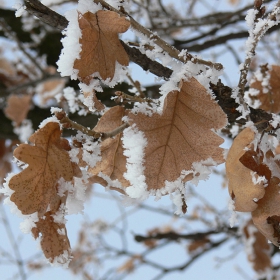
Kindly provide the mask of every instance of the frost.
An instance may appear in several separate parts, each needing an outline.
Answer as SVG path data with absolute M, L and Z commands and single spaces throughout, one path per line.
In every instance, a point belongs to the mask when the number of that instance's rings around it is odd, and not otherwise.
M 63 204 L 61 204 L 58 211 L 54 214 L 52 215 L 54 223 L 61 224 L 66 224 L 67 220 L 65 218 L 65 205 Z
M 84 169 L 82 172 L 83 175 L 82 178 L 74 178 L 74 185 L 73 189 L 69 192 L 68 197 L 66 203 L 66 209 L 68 215 L 73 214 L 82 213 L 84 209 L 84 203 L 86 199 L 86 192 L 88 181 L 88 175 L 87 173 Z
M 77 140 L 77 141 L 82 143 L 83 149 L 82 159 L 86 162 L 88 166 L 93 167 L 95 166 L 97 162 L 101 160 L 100 151 L 100 146 L 98 141 L 93 141 L 93 138 L 79 131 L 75 137 L 73 137 L 73 140 Z M 78 152 L 73 152 L 74 154 Z
M 119 181 L 118 179 L 112 180 L 111 179 L 108 175 L 106 175 L 101 172 L 99 172 L 98 176 L 103 179 L 108 183 L 108 187 L 107 185 L 106 189 L 110 189 L 110 187 L 125 191 L 125 189 Z
M 76 163 L 78 164 L 79 162 L 78 153 L 79 155 L 79 148 L 74 148 L 74 147 L 68 152 L 71 159 L 71 162 Z
M 230 198 L 228 206 L 229 211 L 231 211 L 231 216 L 229 220 L 230 226 L 231 228 L 234 227 L 234 226 L 237 222 L 237 213 L 233 210 L 235 210 L 235 204 L 234 200 L 231 200 Z
M 264 185 L 262 186 L 267 186 L 268 184 L 268 182 L 266 178 L 264 177 L 266 176 L 260 176 L 255 172 L 251 171 L 250 173 L 252 177 L 252 181 L 254 184 L 255 185 L 262 183 Z
M 174 193 L 170 194 L 170 198 L 173 203 L 176 207 L 175 215 L 176 214 L 178 215 L 183 214 L 182 209 L 183 204 L 182 195 L 181 191 L 177 190 Z
M 271 115 L 273 116 L 273 118 L 269 123 L 272 127 L 277 128 L 279 127 L 280 121 L 280 116 L 275 114 Z
M 23 233 L 27 233 L 25 234 L 31 233 L 32 228 L 36 227 L 36 225 L 35 223 L 39 221 L 38 214 L 38 212 L 36 212 L 32 214 L 27 216 L 28 217 L 24 216 L 25 218 L 25 220 L 24 221 L 20 223 L 20 228 Z
M 24 119 L 19 127 L 15 127 L 14 130 L 13 130 L 16 135 L 18 135 L 20 141 L 24 143 L 24 142 L 28 141 L 29 137 L 31 136 L 34 131 L 33 129 L 31 120 L 25 119 L 25 121 Z
M 51 122 L 55 122 L 59 124 L 61 129 L 62 129 L 62 126 L 55 116 L 51 116 L 53 117 L 50 117 L 42 121 L 39 126 L 39 129 L 43 128 L 47 124 Z M 51 110 L 52 113 L 59 112 L 62 110 L 59 108 L 52 107 Z
M 55 257 L 54 259 L 50 259 L 48 260 L 51 266 L 58 267 L 68 268 L 69 264 L 73 257 L 71 256 L 71 252 L 64 250 L 64 253 L 59 256 Z
M 70 112 L 73 113 L 74 113 L 79 110 L 78 102 L 77 101 L 76 94 L 75 90 L 71 87 L 66 87 L 63 91 L 63 95 L 66 100 L 67 100 Z
M 11 7 L 15 9 L 16 9 L 15 16 L 17 17 L 21 17 L 24 13 L 26 10 L 26 6 L 19 2 L 16 2 L 18 3 L 14 3 L 16 4 Z
M 122 140 L 124 149 L 124 154 L 127 158 L 127 171 L 124 175 L 124 178 L 128 180 L 131 184 L 131 187 L 126 188 L 126 192 L 130 197 L 135 198 L 139 198 L 143 199 L 147 198 L 147 186 L 145 182 L 144 169 L 143 163 L 144 153 L 144 149 L 147 145 L 147 141 L 145 137 L 143 132 L 140 131 L 134 126 L 124 129 Z

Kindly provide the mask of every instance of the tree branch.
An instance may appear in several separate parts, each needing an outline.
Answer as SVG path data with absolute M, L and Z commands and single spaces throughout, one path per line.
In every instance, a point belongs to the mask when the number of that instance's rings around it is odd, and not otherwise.
M 47 7 L 37 0 L 25 0 L 24 2 L 27 11 L 37 17 L 42 21 L 47 24 L 60 30 L 62 30 L 66 28 L 68 24 L 68 22 L 64 17 L 52 10 Z

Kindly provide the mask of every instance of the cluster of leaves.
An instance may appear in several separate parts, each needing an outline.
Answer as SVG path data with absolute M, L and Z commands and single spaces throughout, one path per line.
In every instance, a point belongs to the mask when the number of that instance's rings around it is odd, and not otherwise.
M 84 0 L 77 10 L 69 16 L 69 25 L 65 32 L 67 36 L 63 40 L 64 47 L 58 64 L 61 75 L 79 79 L 82 97 L 68 97 L 71 90 L 56 99 L 61 100 L 67 96 L 70 111 L 80 110 L 87 113 L 93 112 L 101 116 L 94 128 L 90 129 L 72 121 L 61 108 L 53 109 L 54 116 L 42 123 L 39 130 L 29 137 L 30 144 L 20 144 L 13 152 L 23 170 L 19 174 L 8 176 L 4 190 L 12 201 L 31 224 L 30 230 L 35 238 L 40 238 L 41 246 L 46 257 L 51 263 L 68 264 L 71 259 L 71 251 L 66 229 L 64 215 L 77 211 L 70 208 L 74 199 L 79 200 L 73 193 L 85 191 L 79 184 L 97 183 L 120 192 L 124 195 L 141 201 L 151 195 L 158 197 L 171 193 L 178 213 L 186 213 L 185 188 L 187 182 L 195 184 L 209 175 L 211 168 L 226 161 L 227 177 L 229 181 L 229 192 L 237 212 L 252 212 L 252 221 L 262 234 L 251 230 L 251 222 L 244 229 L 244 234 L 247 239 L 254 238 L 253 246 L 254 256 L 247 256 L 258 273 L 271 266 L 267 245 L 264 236 L 277 246 L 280 246 L 280 231 L 279 227 L 280 215 L 278 208 L 280 184 L 278 146 L 278 118 L 274 115 L 269 115 L 275 119 L 268 125 L 269 129 L 263 130 L 251 123 L 235 139 L 226 160 L 224 150 L 220 146 L 224 140 L 216 132 L 225 127 L 227 123 L 226 109 L 220 106 L 210 91 L 209 82 L 216 82 L 220 66 L 214 63 L 193 57 L 185 52 L 179 53 L 158 37 L 139 25 L 123 9 L 117 10 L 103 1 L 97 1 L 99 5 Z M 132 96 L 122 92 L 116 92 L 116 100 L 122 104 L 109 108 L 97 98 L 97 90 L 102 91 L 101 84 L 112 87 L 123 80 L 130 58 L 118 36 L 126 31 L 131 27 L 150 36 L 151 42 L 140 46 L 140 50 L 147 54 L 153 53 L 150 59 L 166 59 L 174 68 L 169 80 L 162 86 L 161 99 L 155 100 L 143 96 L 140 85 L 133 81 L 137 94 Z M 264 110 L 273 113 L 279 113 L 278 101 L 279 97 L 279 66 L 263 65 L 260 74 L 253 79 L 247 96 Z M 27 117 L 33 94 L 22 96 L 11 95 L 8 99 L 4 114 L 14 122 L 14 127 L 19 127 Z M 1 80 L 7 87 L 27 80 L 26 74 L 17 72 L 16 68 L 4 61 Z M 40 90 L 44 104 L 64 87 L 66 81 L 51 79 L 51 81 L 43 81 Z M 211 241 L 207 233 L 201 239 L 195 240 L 187 247 L 190 253 L 207 246 Z M 66 138 L 61 138 L 62 128 L 78 130 L 78 134 L 73 139 L 71 146 Z M 244 92 L 238 96 L 233 96 L 243 110 L 248 111 L 241 118 L 245 119 L 250 113 L 245 103 Z M 119 270 L 132 270 L 136 261 L 141 260 L 141 256 L 135 255 Z M 255 25 L 260 22 L 262 3 L 255 1 Z M 80 47 L 77 53 L 71 53 L 74 49 L 71 34 L 77 39 Z M 177 59 L 181 66 L 180 70 L 176 69 L 173 59 Z M 264 263 L 258 263 L 261 258 L 266 259 Z M 135 102 L 133 108 L 126 105 Z M 48 68 L 49 74 L 56 70 Z M 142 35 L 136 33 L 140 41 Z M 248 70 L 244 67 L 242 75 Z M 150 243 L 146 246 L 156 246 Z M 262 245 L 261 250 L 257 243 Z

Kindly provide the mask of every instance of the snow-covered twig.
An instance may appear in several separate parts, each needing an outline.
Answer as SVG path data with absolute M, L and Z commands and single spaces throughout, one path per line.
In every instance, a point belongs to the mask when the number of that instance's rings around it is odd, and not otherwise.
M 256 48 L 258 43 L 268 30 L 279 23 L 279 19 L 277 19 L 277 15 L 279 15 L 280 11 L 280 0 L 279 0 L 275 6 L 272 12 L 268 15 L 266 19 L 261 18 L 257 19 L 257 16 L 259 12 L 258 9 L 253 9 L 249 11 L 247 15 L 246 20 L 248 24 L 251 28 L 249 31 L 249 35 L 248 39 L 246 43 L 246 57 L 243 65 L 240 71 L 240 77 L 238 87 L 238 94 L 239 100 L 241 105 L 243 105 L 245 110 L 248 111 L 248 106 L 244 100 L 244 95 L 245 87 L 247 83 L 247 76 L 252 59 L 254 57 Z

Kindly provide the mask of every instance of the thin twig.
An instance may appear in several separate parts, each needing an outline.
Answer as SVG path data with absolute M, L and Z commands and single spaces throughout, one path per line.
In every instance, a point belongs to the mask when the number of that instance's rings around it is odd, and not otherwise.
M 139 81 L 134 81 L 131 76 L 127 73 L 128 74 L 126 74 L 129 80 L 137 90 L 140 95 L 140 97 L 145 98 L 145 95 L 141 89 L 141 83 L 140 85 Z
M 71 120 L 64 111 L 59 111 L 61 112 L 56 112 L 55 115 L 64 128 L 69 129 L 74 129 L 82 132 L 83 133 L 96 139 L 100 139 L 103 141 L 109 138 L 111 138 L 122 132 L 125 128 L 129 127 L 129 123 L 124 123 L 120 126 L 113 130 L 109 132 L 95 132 L 95 131 L 88 128 Z
M 244 95 L 245 87 L 247 83 L 247 77 L 248 73 L 251 63 L 253 56 L 254 58 L 256 48 L 258 43 L 260 40 L 271 27 L 278 24 L 277 20 L 276 19 L 277 14 L 279 14 L 280 10 L 280 0 L 279 0 L 277 4 L 275 6 L 272 12 L 267 16 L 266 23 L 260 28 L 258 28 L 258 32 L 256 33 L 254 32 L 258 26 L 258 24 L 257 26 L 258 20 L 253 29 L 253 30 L 250 31 L 250 35 L 247 42 L 250 43 L 251 41 L 250 48 L 247 53 L 245 59 L 244 64 L 240 72 L 240 77 L 238 86 L 239 90 L 239 96 L 241 104 L 243 104 L 248 110 L 248 106 L 244 100 Z M 270 23 L 275 23 L 273 24 L 268 24 Z

